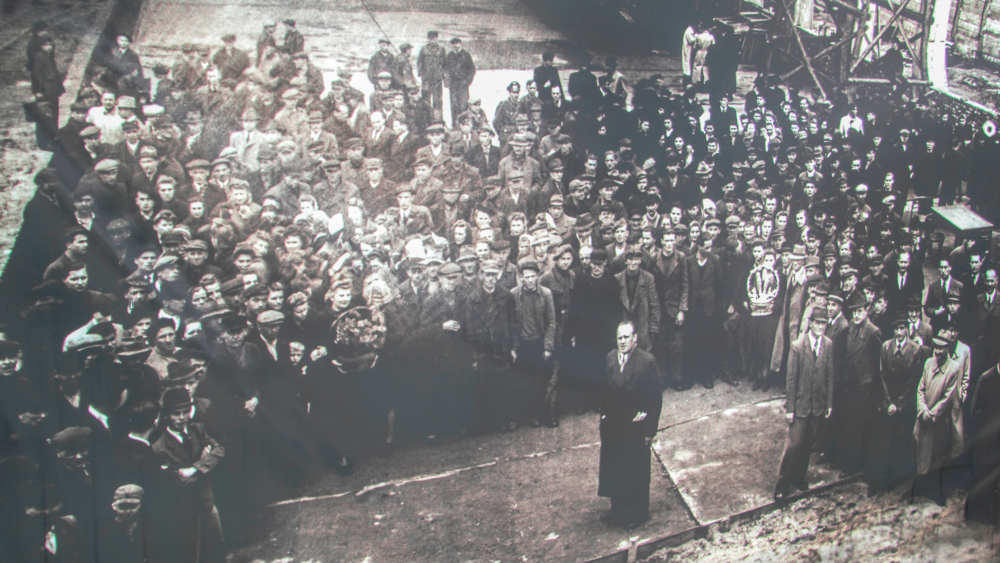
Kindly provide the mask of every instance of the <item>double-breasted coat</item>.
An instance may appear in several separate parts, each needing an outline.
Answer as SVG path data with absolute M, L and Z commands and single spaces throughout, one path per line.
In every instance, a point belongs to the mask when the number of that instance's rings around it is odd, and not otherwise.
M 624 366 L 620 365 L 617 350 L 609 351 L 605 361 L 605 388 L 602 394 L 600 428 L 601 446 L 598 495 L 606 497 L 621 497 L 632 498 L 640 494 L 648 495 L 650 479 L 650 449 L 645 440 L 655 435 L 662 405 L 660 381 L 656 359 L 650 354 L 637 347 L 629 354 Z M 640 411 L 647 415 L 641 422 L 632 421 Z

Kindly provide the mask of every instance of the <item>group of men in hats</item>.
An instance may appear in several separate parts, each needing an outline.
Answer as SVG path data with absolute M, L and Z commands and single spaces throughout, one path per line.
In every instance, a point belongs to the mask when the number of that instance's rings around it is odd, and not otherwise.
M 727 384 L 786 388 L 789 435 L 777 491 L 780 498 L 803 486 L 811 448 L 845 471 L 862 471 L 877 491 L 921 473 L 921 490 L 939 497 L 962 472 L 989 477 L 996 432 L 986 424 L 996 400 L 995 373 L 1000 335 L 996 253 L 989 240 L 934 237 L 920 198 L 957 199 L 992 218 L 991 171 L 1000 147 L 981 118 L 929 97 L 914 100 L 859 90 L 853 100 L 816 101 L 810 93 L 757 80 L 740 108 L 727 93 L 705 107 L 693 91 L 672 92 L 658 74 L 625 82 L 613 65 L 602 80 L 588 67 L 574 72 L 564 94 L 550 53 L 520 77 L 529 92 L 513 103 L 522 82 L 511 82 L 493 131 L 484 110 L 460 96 L 475 74 L 468 52 L 423 46 L 413 75 L 389 48 L 371 60 L 375 83 L 389 81 L 367 101 L 344 72 L 318 92 L 308 54 L 292 21 L 261 35 L 256 59 L 247 63 L 228 34 L 214 57 L 193 45 L 157 84 L 172 91 L 162 104 L 95 80 L 102 92 L 82 90 L 57 144 L 52 167 L 43 170 L 4 278 L 9 330 L 4 414 L 11 457 L 8 497 L 31 478 L 30 463 L 61 463 L 66 475 L 46 487 L 66 497 L 63 508 L 28 498 L 39 515 L 20 519 L 29 528 L 47 518 L 61 535 L 73 509 L 82 543 L 105 531 L 123 541 L 134 537 L 134 487 L 115 497 L 123 484 L 143 487 L 142 513 L 154 519 L 190 515 L 153 544 L 166 561 L 212 559 L 252 536 L 254 507 L 289 493 L 319 470 L 350 472 L 356 459 L 402 442 L 545 424 L 555 427 L 566 413 L 602 410 L 602 494 L 612 497 L 611 521 L 629 528 L 649 518 L 648 457 L 662 390 Z M 971 484 L 978 514 L 995 515 L 994 478 Z M 453 97 L 453 128 L 435 116 L 438 81 L 447 81 Z M 53 452 L 46 439 L 78 449 Z

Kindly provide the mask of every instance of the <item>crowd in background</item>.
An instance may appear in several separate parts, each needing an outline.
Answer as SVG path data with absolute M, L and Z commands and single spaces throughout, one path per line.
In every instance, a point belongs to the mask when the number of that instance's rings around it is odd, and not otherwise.
M 28 51 L 34 91 L 45 112 L 36 115 L 40 145 L 53 151 L 52 164 L 41 172 L 4 280 L 7 324 L 0 346 L 4 494 L 5 550 L 35 561 L 46 551 L 68 560 L 167 561 L 217 560 L 251 534 L 254 511 L 328 469 L 350 474 L 356 460 L 401 443 L 559 423 L 560 416 L 600 406 L 605 364 L 620 319 L 632 319 L 640 346 L 656 356 L 664 390 L 725 384 L 783 389 L 790 350 L 816 340 L 811 324 L 830 341 L 834 375 L 813 447 L 844 472 L 862 472 L 875 492 L 919 476 L 917 490 L 940 501 L 952 482 L 970 490 L 970 517 L 995 521 L 997 436 L 996 403 L 1000 335 L 996 251 L 988 237 L 947 234 L 928 220 L 931 204 L 962 203 L 994 222 L 1000 217 L 994 171 L 1000 150 L 993 122 L 901 88 L 855 92 L 830 101 L 759 77 L 737 104 L 734 80 L 673 90 L 663 75 L 628 76 L 609 61 L 580 61 L 564 84 L 550 52 L 536 69 L 511 73 L 506 96 L 489 114 L 468 92 L 477 68 L 458 37 L 443 45 L 434 31 L 420 48 L 381 41 L 367 68 L 372 94 L 353 89 L 348 72 L 327 83 L 311 61 L 294 20 L 266 26 L 253 53 L 239 50 L 230 34 L 216 47 L 185 45 L 175 64 L 144 68 L 125 34 L 94 64 L 64 126 L 57 127 L 61 80 L 52 58 L 53 38 L 39 25 Z M 450 127 L 443 120 L 445 86 L 449 93 Z

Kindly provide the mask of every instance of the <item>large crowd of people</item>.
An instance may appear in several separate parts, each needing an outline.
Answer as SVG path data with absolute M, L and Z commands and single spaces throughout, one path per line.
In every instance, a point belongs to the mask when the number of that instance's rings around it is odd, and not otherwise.
M 55 110 L 38 120 L 39 142 L 53 151 L 52 164 L 41 172 L 4 280 L 7 322 L 0 345 L 3 439 L 4 551 L 34 561 L 46 552 L 77 561 L 210 561 L 247 539 L 255 510 L 327 470 L 349 474 L 357 461 L 401 443 L 557 424 L 564 414 L 601 408 L 607 386 L 604 369 L 620 320 L 629 319 L 640 349 L 654 356 L 664 391 L 716 384 L 787 390 L 790 430 L 776 496 L 804 487 L 809 451 L 823 451 L 825 464 L 863 474 L 875 492 L 918 476 L 916 490 L 940 501 L 954 472 L 970 474 L 970 517 L 996 519 L 997 408 L 1000 331 L 996 253 L 988 237 L 945 235 L 927 220 L 929 204 L 961 203 L 992 220 L 1000 218 L 994 181 L 1000 147 L 993 122 L 902 88 L 853 92 L 831 102 L 759 77 L 737 104 L 732 79 L 706 97 L 697 83 L 673 92 L 662 75 L 628 76 L 614 62 L 583 61 L 564 84 L 549 52 L 534 71 L 512 72 L 506 96 L 489 115 L 469 91 L 476 63 L 457 37 L 444 46 L 434 31 L 420 48 L 381 41 L 366 70 L 374 91 L 366 97 L 344 73 L 326 84 L 293 20 L 265 26 L 254 53 L 240 50 L 230 34 L 216 48 L 186 44 L 174 65 L 144 68 L 125 34 L 94 64 L 61 129 Z M 36 101 L 59 107 L 51 38 L 40 25 L 28 50 Z M 450 96 L 450 128 L 443 120 L 445 86 Z

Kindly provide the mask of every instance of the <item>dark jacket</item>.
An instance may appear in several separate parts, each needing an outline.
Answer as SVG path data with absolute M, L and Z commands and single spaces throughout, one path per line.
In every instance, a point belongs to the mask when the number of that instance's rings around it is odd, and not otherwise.
M 820 337 L 820 348 L 818 356 L 813 353 L 808 334 L 793 342 L 790 349 L 786 377 L 786 399 L 785 408 L 787 413 L 793 413 L 796 417 L 821 416 L 833 405 L 834 382 L 833 365 L 833 342 L 825 336 Z
M 598 495 L 607 497 L 630 496 L 642 490 L 648 491 L 650 476 L 649 448 L 643 440 L 656 434 L 662 403 L 659 375 L 656 360 L 651 354 L 636 347 L 629 356 L 623 369 L 619 364 L 618 351 L 612 350 L 606 354 L 604 367 L 605 378 L 600 407 L 601 416 L 600 427 L 601 445 Z M 638 412 L 645 412 L 646 416 L 642 421 L 632 422 Z

